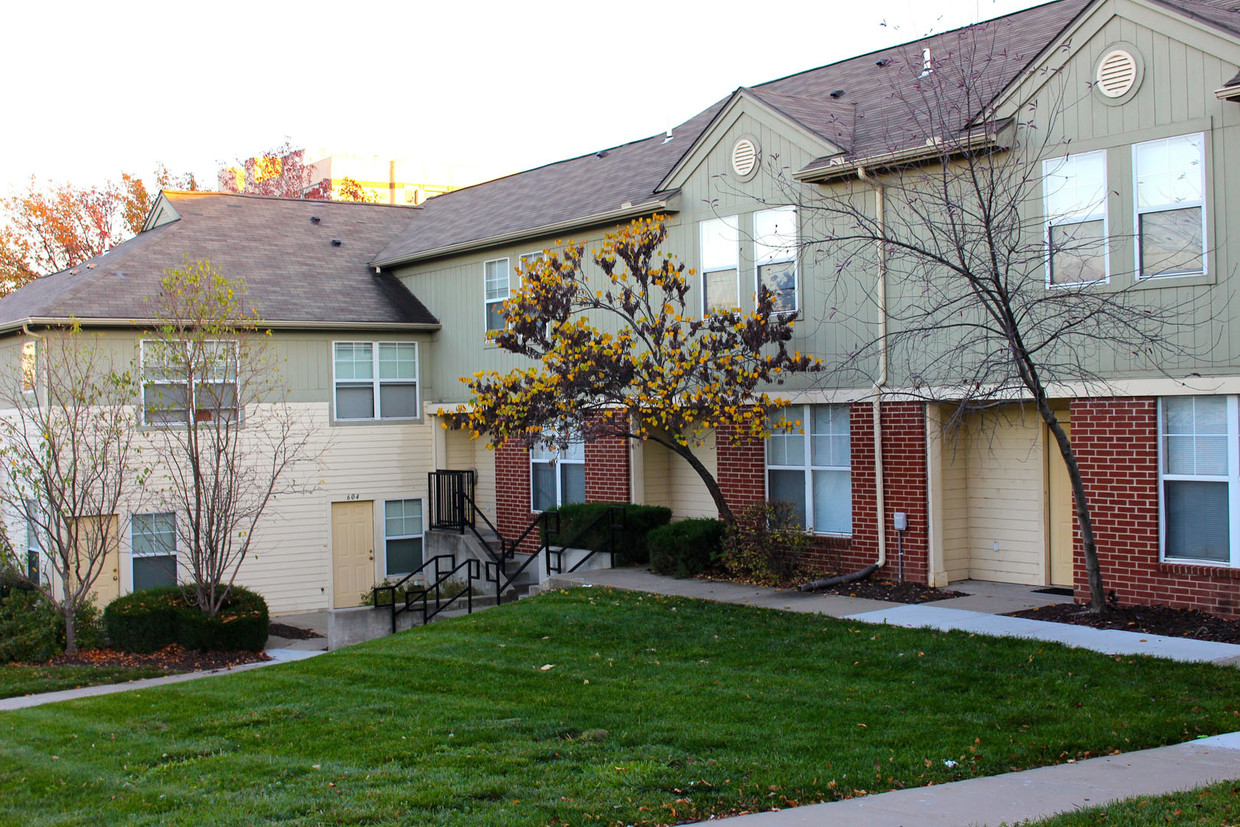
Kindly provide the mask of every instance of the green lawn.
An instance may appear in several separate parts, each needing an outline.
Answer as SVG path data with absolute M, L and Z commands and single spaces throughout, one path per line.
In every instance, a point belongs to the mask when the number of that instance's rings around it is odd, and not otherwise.
M 0 714 L 0 824 L 420 824 L 503 825 L 659 824 L 971 777 L 1176 742 L 1239 728 L 1240 672 L 1233 669 L 1096 655 L 1042 643 L 871 626 L 807 615 L 595 589 L 545 595 L 304 661 L 224 677 Z
M 20 664 L 0 664 L 0 698 L 5 698 L 63 690 L 92 685 L 109 684 L 165 675 L 165 670 L 150 666 L 128 667 L 97 667 L 74 665 L 56 666 Z
M 1110 805 L 1085 809 L 1037 822 L 1038 827 L 1090 827 L 1101 824 L 1122 825 L 1126 827 L 1151 827 L 1155 825 L 1209 825 L 1213 827 L 1223 827 L 1240 824 L 1240 782 L 1225 782 L 1186 792 L 1159 796 L 1140 796 Z

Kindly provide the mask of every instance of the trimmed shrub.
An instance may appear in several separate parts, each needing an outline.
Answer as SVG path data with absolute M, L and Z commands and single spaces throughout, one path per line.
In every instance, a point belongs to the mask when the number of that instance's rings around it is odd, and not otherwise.
M 738 518 L 724 538 L 721 560 L 726 571 L 732 576 L 760 583 L 773 585 L 785 582 L 794 575 L 808 550 L 810 540 L 791 504 L 784 502 L 764 502 L 748 507 Z
M 126 652 L 152 652 L 176 642 L 187 649 L 217 651 L 236 650 L 260 651 L 265 645 L 268 636 L 269 618 L 266 603 L 260 595 L 240 587 L 234 587 L 217 617 L 209 617 L 194 604 L 192 587 L 167 586 L 143 590 L 117 598 L 103 612 L 108 635 L 113 646 Z
M 66 639 L 64 617 L 47 598 L 30 584 L 17 580 L 12 583 L 0 601 L 0 663 L 17 662 L 39 663 L 64 652 Z M 101 647 L 104 641 L 100 612 L 93 604 L 80 605 L 75 613 L 78 649 L 83 650 Z
M 234 587 L 217 617 L 210 617 L 193 605 L 186 605 L 180 617 L 178 642 L 188 649 L 210 651 L 244 650 L 249 651 L 260 651 L 264 648 L 269 635 L 269 612 L 264 599 L 256 593 L 240 587 Z
M 604 515 L 611 506 L 623 506 L 626 512 L 626 527 L 617 534 L 615 550 L 622 555 L 623 562 L 645 563 L 650 559 L 646 536 L 651 530 L 667 524 L 671 518 L 671 509 L 666 507 L 637 505 L 622 503 L 587 503 L 564 505 L 552 510 L 560 514 L 560 530 L 553 542 L 568 544 L 574 548 L 604 551 L 608 548 L 608 525 Z M 590 524 L 602 516 L 603 522 L 584 534 L 580 533 Z
M 647 536 L 651 569 L 657 573 L 685 577 L 695 576 L 717 564 L 726 527 L 722 520 L 706 518 L 684 520 L 654 529 Z
M 17 662 L 27 662 L 32 663 L 46 661 L 63 651 L 63 645 L 57 641 L 57 629 L 63 627 L 63 620 L 60 614 L 44 596 L 35 590 L 13 587 L 0 603 L 0 663 Z
M 108 637 L 113 647 L 126 652 L 145 653 L 158 650 L 178 641 L 178 621 L 181 610 L 187 608 L 183 588 L 176 586 L 162 586 L 133 592 L 115 599 L 104 609 L 104 622 Z

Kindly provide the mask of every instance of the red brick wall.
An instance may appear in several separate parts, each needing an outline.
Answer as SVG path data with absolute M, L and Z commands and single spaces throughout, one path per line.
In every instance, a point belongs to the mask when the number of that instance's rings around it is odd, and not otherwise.
M 587 502 L 629 502 L 631 493 L 630 476 L 630 453 L 628 440 L 622 437 L 609 436 L 595 439 L 585 444 L 585 486 Z
M 887 402 L 882 405 L 882 436 L 887 563 L 877 576 L 894 581 L 898 572 L 897 538 L 892 515 L 899 510 L 908 515 L 908 530 L 903 533 L 903 576 L 906 581 L 927 584 L 928 531 L 925 408 L 921 402 Z M 853 532 L 850 548 L 837 554 L 842 571 L 856 571 L 875 562 L 878 555 L 878 533 L 874 465 L 872 404 L 859 403 L 852 406 L 850 419 L 853 511 Z
M 511 540 L 520 535 L 536 516 L 532 511 L 531 472 L 529 450 L 505 444 L 495 450 L 496 474 L 496 524 L 503 536 Z M 628 502 L 630 498 L 630 471 L 628 441 L 620 437 L 600 437 L 585 444 L 585 481 L 587 502 Z M 533 552 L 537 547 L 537 540 L 531 535 L 531 539 L 521 545 L 521 551 Z
M 764 501 L 766 496 L 765 463 L 765 440 L 747 436 L 735 439 L 735 428 L 725 427 L 716 431 L 716 455 L 717 461 L 716 476 L 725 499 L 734 514 L 739 514 L 750 506 Z
M 1230 617 L 1240 617 L 1240 569 L 1161 562 L 1159 551 L 1157 442 L 1157 400 L 1146 398 L 1106 398 L 1074 400 L 1071 405 L 1071 438 L 1089 497 L 1101 571 L 1106 590 L 1114 590 L 1120 604 L 1164 604 L 1180 608 L 1195 608 Z M 1074 579 L 1077 600 L 1088 600 L 1088 590 L 1081 549 L 1079 527 L 1074 519 Z

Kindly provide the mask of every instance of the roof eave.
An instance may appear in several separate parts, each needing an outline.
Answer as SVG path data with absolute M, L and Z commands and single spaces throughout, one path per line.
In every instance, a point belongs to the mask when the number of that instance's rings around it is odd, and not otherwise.
M 32 327 L 55 328 L 78 326 L 91 329 L 148 329 L 160 326 L 162 322 L 155 319 L 123 319 L 67 317 L 30 317 L 0 324 L 0 335 L 6 335 Z M 260 329 L 285 330 L 383 330 L 409 332 L 435 332 L 442 328 L 441 323 L 411 322 L 303 321 L 295 320 L 261 321 Z
M 1004 129 L 980 134 L 974 134 L 949 142 L 940 142 L 858 158 L 848 159 L 838 156 L 827 163 L 805 168 L 794 174 L 794 179 L 806 183 L 823 183 L 856 175 L 859 170 L 874 168 L 880 169 L 947 159 L 975 152 L 1007 149 L 1009 141 L 1002 140 Z
M 656 212 L 678 213 L 675 201 L 679 191 L 672 191 L 660 199 L 622 207 L 618 209 L 539 226 L 518 230 L 503 234 L 457 243 L 384 260 L 371 262 L 369 266 L 380 269 L 415 263 L 422 261 L 490 248 L 529 239 L 642 216 Z
M 1228 86 L 1217 89 L 1214 93 L 1217 99 L 1224 101 L 1231 101 L 1240 102 L 1240 85 L 1235 86 Z

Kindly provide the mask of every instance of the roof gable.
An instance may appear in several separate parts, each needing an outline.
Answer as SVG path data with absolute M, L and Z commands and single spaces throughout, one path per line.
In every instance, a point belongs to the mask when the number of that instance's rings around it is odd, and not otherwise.
M 843 152 L 851 145 L 855 106 L 851 104 L 842 104 L 835 101 L 784 95 L 772 89 L 755 90 L 742 88 L 737 90 L 658 185 L 658 189 L 675 189 L 683 186 L 687 178 L 693 174 L 717 145 L 742 118 L 747 117 L 766 123 L 801 145 L 811 155 L 833 155 Z

